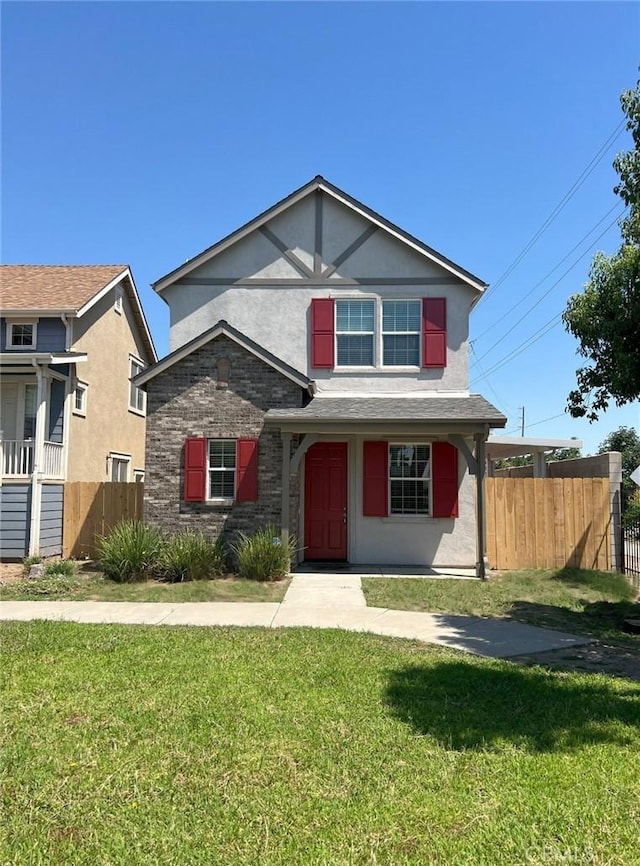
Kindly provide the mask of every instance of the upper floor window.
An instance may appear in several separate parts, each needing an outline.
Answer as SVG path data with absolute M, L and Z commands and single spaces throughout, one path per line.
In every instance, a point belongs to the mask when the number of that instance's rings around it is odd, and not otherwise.
M 336 309 L 336 332 L 337 366 L 374 366 L 375 306 L 375 300 L 337 300 L 335 305 Z
M 421 304 L 420 300 L 393 300 L 382 302 L 382 366 L 420 366 Z
M 311 299 L 310 333 L 311 366 L 315 368 L 338 369 L 365 367 L 382 370 L 386 368 L 404 368 L 410 370 L 418 368 L 445 368 L 447 364 L 447 312 L 446 297 L 429 297 L 412 299 L 354 298 L 324 298 Z
M 74 414 L 85 416 L 86 414 L 87 398 L 87 387 L 86 383 L 77 381 L 74 391 L 74 397 L 73 410 Z
M 24 323 L 16 322 L 7 322 L 7 348 L 36 348 L 36 337 L 37 325 L 33 322 Z
M 130 381 L 129 404 L 129 409 L 140 414 L 144 414 L 146 406 L 146 394 L 144 390 L 138 386 L 132 381 Z M 144 364 L 136 358 L 130 357 L 130 379 L 132 380 L 144 370 Z

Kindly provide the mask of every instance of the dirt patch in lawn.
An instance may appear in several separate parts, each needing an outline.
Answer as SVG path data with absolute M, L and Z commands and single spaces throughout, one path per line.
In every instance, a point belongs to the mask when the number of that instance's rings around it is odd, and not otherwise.
M 23 577 L 24 568 L 23 563 L 20 562 L 16 563 L 0 563 L 0 586 L 15 582 L 16 581 Z
M 625 678 L 640 682 L 640 639 L 637 647 L 609 645 L 607 643 L 597 642 L 588 645 L 555 650 L 513 658 L 511 661 L 526 666 L 539 665 L 554 670 L 584 673 L 600 673 L 610 676 Z

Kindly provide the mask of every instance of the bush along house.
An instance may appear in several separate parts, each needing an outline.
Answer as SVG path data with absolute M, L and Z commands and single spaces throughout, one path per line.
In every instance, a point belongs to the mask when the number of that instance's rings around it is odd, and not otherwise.
M 481 396 L 468 391 L 468 315 L 486 287 L 482 281 L 319 176 L 248 223 L 157 281 L 153 287 L 171 308 L 170 354 L 137 376 L 135 383 L 148 390 L 145 518 L 165 530 L 199 529 L 207 534 L 248 532 L 270 523 L 278 527 L 283 539 L 295 534 L 299 561 L 475 567 L 481 576 L 485 569 L 484 508 L 485 443 L 491 428 L 503 427 L 507 419 Z

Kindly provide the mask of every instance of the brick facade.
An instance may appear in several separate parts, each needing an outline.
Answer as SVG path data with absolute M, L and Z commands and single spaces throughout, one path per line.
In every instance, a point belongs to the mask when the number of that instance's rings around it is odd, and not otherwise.
M 238 531 L 249 532 L 270 523 L 279 526 L 281 517 L 281 490 L 282 448 L 280 431 L 262 427 L 264 416 L 269 408 L 290 408 L 303 406 L 304 389 L 222 334 L 149 381 L 147 388 L 146 467 L 144 512 L 146 521 L 170 533 L 195 528 L 214 538 L 222 531 L 232 535 Z M 212 438 L 258 438 L 258 501 L 234 503 L 183 502 L 184 439 L 189 436 Z M 290 508 L 292 534 L 297 535 L 298 495 L 296 484 L 292 484 Z

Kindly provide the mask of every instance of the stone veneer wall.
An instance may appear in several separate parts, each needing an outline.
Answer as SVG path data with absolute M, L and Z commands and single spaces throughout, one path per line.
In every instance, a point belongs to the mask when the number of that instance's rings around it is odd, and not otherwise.
M 238 531 L 249 532 L 269 523 L 280 526 L 281 503 L 282 444 L 279 429 L 263 428 L 264 415 L 269 408 L 289 408 L 302 406 L 305 393 L 300 387 L 228 338 L 219 336 L 151 380 L 147 386 L 146 465 L 144 513 L 146 521 L 170 533 L 193 528 L 215 537 L 223 530 L 232 535 Z M 258 502 L 218 503 L 183 502 L 184 439 L 189 436 L 212 438 L 258 438 Z M 292 534 L 297 535 L 298 495 L 297 483 L 292 483 L 290 509 Z

